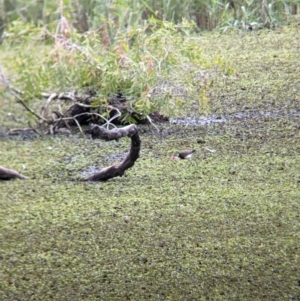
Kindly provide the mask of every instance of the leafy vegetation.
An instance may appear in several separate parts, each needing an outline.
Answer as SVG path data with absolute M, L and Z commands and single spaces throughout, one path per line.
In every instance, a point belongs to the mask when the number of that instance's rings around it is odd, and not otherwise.
M 61 1 L 59 6 L 50 1 L 3 1 L 1 33 L 5 27 L 2 50 L 14 49 L 12 54 L 4 57 L 5 71 L 15 79 L 11 82 L 21 91 L 21 95 L 30 106 L 40 103 L 41 93 L 45 92 L 54 93 L 67 92 L 83 94 L 87 91 L 93 95 L 93 112 L 98 113 L 107 118 L 109 114 L 107 99 L 119 90 L 128 98 L 127 108 L 120 120 L 125 123 L 133 123 L 156 111 L 169 116 L 177 116 L 187 112 L 187 107 L 208 113 L 209 109 L 207 94 L 216 80 L 216 68 L 225 77 L 234 73 L 233 66 L 218 57 L 205 59 L 201 50 L 201 37 L 198 32 L 199 28 L 212 28 L 217 26 L 224 30 L 235 27 L 249 30 L 263 26 L 273 27 L 275 21 L 281 19 L 283 11 L 297 13 L 297 1 L 266 2 L 254 1 L 183 1 L 130 1 L 124 0 L 104 1 Z M 61 112 L 62 107 L 68 109 L 67 104 L 60 103 L 49 111 Z M 41 109 L 34 106 L 35 111 Z
M 5 73 L 33 109 L 40 109 L 40 92 L 97 90 L 93 105 L 107 107 L 107 97 L 119 89 L 128 96 L 133 109 L 148 114 L 156 108 L 173 116 L 187 112 L 190 118 L 173 120 L 184 125 L 160 125 L 160 135 L 153 134 L 147 126 L 140 126 L 143 153 L 135 166 L 125 177 L 95 185 L 78 181 L 95 171 L 122 159 L 128 149 L 128 141 L 103 143 L 76 135 L 35 138 L 26 134 L 10 137 L 5 134 L 10 127 L 21 127 L 27 124 L 24 112 L 9 96 L 1 86 L 0 107 L 0 164 L 17 170 L 28 176 L 29 181 L 0 182 L 0 200 L 1 298 L 8 300 L 299 300 L 299 244 L 300 234 L 299 212 L 300 154 L 299 135 L 299 19 L 286 27 L 277 27 L 272 31 L 233 31 L 225 35 L 210 33 L 197 37 L 191 21 L 204 28 L 220 25 L 224 29 L 247 26 L 254 21 L 261 25 L 266 21 L 261 15 L 261 3 L 257 1 L 235 3 L 235 9 L 222 2 L 131 1 L 132 7 L 125 1 L 89 1 L 89 5 L 82 1 L 64 1 L 63 9 L 50 1 L 5 1 L 4 19 L 10 23 L 6 27 L 0 54 Z M 269 2 L 267 21 L 274 21 L 282 10 L 296 1 Z M 171 162 L 169 156 L 185 148 L 195 148 L 197 152 L 192 161 Z M 208 98 L 212 116 L 199 116 L 199 107 L 206 110 Z
M 300 102 L 298 21 L 289 26 L 255 32 L 205 33 L 201 41 L 202 56 L 207 60 L 219 57 L 235 66 L 235 76 L 217 79 L 209 94 L 212 115 L 205 118 L 194 109 L 181 125 L 160 125 L 161 133 L 156 135 L 149 126 L 139 126 L 142 143 L 141 157 L 125 177 L 94 185 L 77 181 L 98 169 L 119 161 L 125 156 L 129 141 L 103 143 L 76 135 L 32 138 L 25 134 L 7 138 L 4 133 L 8 128 L 25 126 L 26 120 L 20 106 L 6 98 L 0 98 L 0 117 L 1 133 L 0 164 L 17 170 L 31 178 L 27 181 L 0 182 L 1 295 L 4 300 L 199 300 L 299 300 L 300 267 L 299 248 L 300 177 L 299 168 L 300 139 L 299 122 Z M 194 160 L 174 162 L 169 160 L 170 155 L 187 148 L 196 148 Z M 13 54 L 1 52 L 1 57 Z
M 290 14 L 297 14 L 298 0 L 286 0 L 280 1 L 270 0 L 266 1 L 258 0 L 217 1 L 207 0 L 187 0 L 183 1 L 175 0 L 151 1 L 129 0 L 115 0 L 109 1 L 95 0 L 91 1 L 85 0 L 63 0 L 59 7 L 56 2 L 50 1 L 15 0 L 13 1 L 2 1 L 3 14 L 2 18 L 9 22 L 18 19 L 28 22 L 41 23 L 48 24 L 55 20 L 59 19 L 63 8 L 63 14 L 69 18 L 79 31 L 85 31 L 90 28 L 94 29 L 103 26 L 108 26 L 111 39 L 119 28 L 124 28 L 128 26 L 143 25 L 143 22 L 152 16 L 164 21 L 171 21 L 175 23 L 181 23 L 183 19 L 196 23 L 199 28 L 204 29 L 211 29 L 220 26 L 224 29 L 234 26 L 245 26 L 252 22 L 260 24 L 277 22 L 283 20 Z
M 213 84 L 213 78 L 205 75 L 206 71 L 216 67 L 221 74 L 230 75 L 233 71 L 232 67 L 220 58 L 214 59 L 204 59 L 199 44 L 202 38 L 194 35 L 194 25 L 185 21 L 178 25 L 167 22 L 162 22 L 152 18 L 142 27 L 135 27 L 119 33 L 112 46 L 107 39 L 108 31 L 99 32 L 94 31 L 83 34 L 76 33 L 69 25 L 64 17 L 51 31 L 44 27 L 37 28 L 19 21 L 14 21 L 9 26 L 2 46 L 3 50 L 14 49 L 13 55 L 7 52 L 4 62 L 4 66 L 8 70 L 14 70 L 14 80 L 10 83 L 18 89 L 29 106 L 39 103 L 43 92 L 52 93 L 68 92 L 83 93 L 91 90 L 93 94 L 92 104 L 97 112 L 103 115 L 107 114 L 108 98 L 119 90 L 127 97 L 129 110 L 122 115 L 122 120 L 127 123 L 136 122 L 129 111 L 137 112 L 139 117 L 143 119 L 149 114 L 158 111 L 168 116 L 175 116 L 183 113 L 183 109 L 189 108 L 194 104 L 198 104 L 201 112 L 207 112 L 209 108 L 206 95 L 207 91 Z

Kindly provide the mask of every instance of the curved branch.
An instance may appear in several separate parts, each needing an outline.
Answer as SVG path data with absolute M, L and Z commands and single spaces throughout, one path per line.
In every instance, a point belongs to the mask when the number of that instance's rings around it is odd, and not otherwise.
M 91 132 L 93 139 L 97 138 L 102 139 L 106 141 L 114 140 L 118 141 L 121 138 L 127 136 L 131 138 L 131 147 L 129 153 L 123 161 L 119 163 L 103 169 L 102 170 L 87 178 L 83 181 L 105 181 L 111 178 L 119 176 L 124 176 L 125 170 L 133 166 L 135 162 L 139 157 L 140 146 L 141 142 L 138 133 L 138 129 L 136 125 L 131 125 L 120 128 L 109 130 L 106 129 L 97 125 L 92 125 Z

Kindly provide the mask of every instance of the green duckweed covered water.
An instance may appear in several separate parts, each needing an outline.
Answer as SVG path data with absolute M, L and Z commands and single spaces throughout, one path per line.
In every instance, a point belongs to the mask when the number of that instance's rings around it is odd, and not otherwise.
M 200 125 L 159 125 L 161 133 L 148 126 L 140 127 L 142 146 L 140 158 L 124 177 L 95 184 L 79 181 L 91 172 L 121 160 L 128 151 L 130 140 L 126 138 L 118 142 L 105 142 L 82 137 L 76 133 L 70 136 L 17 138 L 3 136 L 0 141 L 0 165 L 15 169 L 31 179 L 24 181 L 19 180 L 0 183 L 1 266 L 0 279 L 0 298 L 4 300 L 300 300 L 300 128 L 299 119 L 300 113 L 299 40 L 296 36 L 300 26 L 296 24 L 273 31 L 243 32 L 223 35 L 211 34 L 203 36 L 202 46 L 206 55 L 219 55 L 232 63 L 237 73 L 236 77 L 215 83 L 210 96 L 212 115 L 224 121 Z M 12 127 L 20 127 L 26 124 L 20 107 L 4 99 L 1 103 L 0 125 L 3 132 Z M 188 148 L 196 148 L 196 153 L 191 161 L 170 161 L 170 155 Z

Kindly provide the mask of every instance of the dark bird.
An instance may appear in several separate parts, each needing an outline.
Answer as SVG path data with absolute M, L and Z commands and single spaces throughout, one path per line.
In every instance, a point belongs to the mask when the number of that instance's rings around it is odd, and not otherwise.
M 181 152 L 177 155 L 179 156 L 171 156 L 171 160 L 187 159 L 190 159 L 195 151 L 196 150 L 188 150 Z

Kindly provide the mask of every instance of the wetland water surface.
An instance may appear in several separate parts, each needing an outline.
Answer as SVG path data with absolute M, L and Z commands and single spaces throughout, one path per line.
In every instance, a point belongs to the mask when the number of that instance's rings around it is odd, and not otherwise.
M 119 161 L 129 148 L 130 140 L 125 138 L 114 144 L 82 137 L 78 135 L 16 139 L 5 136 L 0 139 L 0 164 L 17 170 L 31 179 L 24 181 L 19 180 L 0 183 L 1 295 L 3 300 L 260 300 L 300 300 L 300 261 L 299 257 L 300 225 L 300 157 L 300 126 L 299 122 L 300 84 L 298 76 L 299 52 L 292 51 L 297 42 L 293 28 L 283 28 L 273 32 L 263 32 L 246 35 L 213 35 L 203 37 L 203 52 L 221 55 L 231 61 L 239 73 L 239 80 L 216 83 L 211 94 L 212 117 L 194 117 L 173 120 L 173 124 L 161 124 L 159 133 L 149 126 L 140 126 L 142 145 L 140 158 L 125 176 L 94 185 L 77 181 L 90 172 Z M 19 118 L 23 114 L 10 103 L 2 102 L 0 122 L 4 129 L 23 126 Z M 192 160 L 170 161 L 171 155 L 188 148 L 197 149 Z M 12 120 L 7 114 L 7 107 L 17 117 Z

